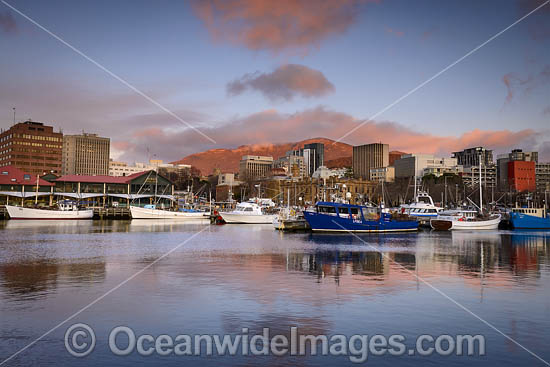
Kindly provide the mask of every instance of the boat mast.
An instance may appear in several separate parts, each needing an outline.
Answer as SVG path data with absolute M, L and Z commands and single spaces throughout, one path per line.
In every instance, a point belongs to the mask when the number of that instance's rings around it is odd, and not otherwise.
M 480 211 L 482 214 L 483 210 L 482 193 L 482 159 L 480 154 L 479 159 L 479 184 L 480 202 Z
M 414 157 L 415 161 L 414 178 L 414 201 L 417 202 L 417 158 L 416 156 Z
M 35 201 L 35 206 L 37 203 L 38 199 L 39 183 L 39 173 L 37 176 L 36 188 Z

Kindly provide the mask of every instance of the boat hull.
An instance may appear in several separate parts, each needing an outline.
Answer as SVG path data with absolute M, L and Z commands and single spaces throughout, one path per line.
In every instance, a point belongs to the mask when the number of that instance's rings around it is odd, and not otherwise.
M 224 221 L 229 224 L 272 224 L 277 217 L 277 215 L 254 215 L 236 214 L 228 212 L 230 213 L 220 213 Z
M 418 222 L 409 220 L 401 221 L 381 219 L 376 221 L 358 220 L 351 218 L 346 218 L 333 215 L 322 214 L 315 212 L 303 212 L 306 220 L 313 231 L 334 232 L 388 232 L 411 231 L 418 231 Z
M 513 229 L 543 229 L 550 230 L 550 218 L 542 218 L 521 213 L 511 212 L 509 222 Z
M 163 210 L 159 209 L 145 208 L 131 206 L 130 208 L 132 219 L 154 219 L 187 220 L 194 220 L 201 219 L 208 220 L 210 213 L 208 212 L 180 212 Z
M 10 219 L 25 220 L 68 220 L 93 219 L 93 209 L 81 210 L 71 210 L 67 211 L 53 210 L 38 209 L 18 207 L 9 205 L 5 205 L 9 215 Z
M 437 230 L 491 230 L 498 229 L 499 224 L 501 220 L 500 215 L 495 216 L 497 217 L 487 220 L 471 221 L 452 219 L 432 219 L 430 222 L 432 229 Z

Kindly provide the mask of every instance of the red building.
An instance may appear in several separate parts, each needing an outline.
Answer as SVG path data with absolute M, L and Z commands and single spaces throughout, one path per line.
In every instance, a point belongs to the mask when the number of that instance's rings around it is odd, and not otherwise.
M 534 191 L 536 188 L 535 161 L 509 161 L 508 164 L 508 181 L 511 189 L 519 192 L 524 191 Z
M 61 172 L 62 156 L 63 134 L 59 132 L 54 132 L 53 126 L 47 126 L 39 122 L 27 121 L 22 123 L 18 123 L 14 125 L 7 130 L 0 131 L 0 167 L 7 166 L 14 166 L 34 176 Z

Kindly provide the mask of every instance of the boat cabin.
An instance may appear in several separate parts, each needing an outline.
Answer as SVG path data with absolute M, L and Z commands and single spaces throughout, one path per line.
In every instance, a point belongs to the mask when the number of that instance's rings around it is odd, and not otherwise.
M 418 193 L 415 200 L 417 203 L 421 203 L 433 206 L 435 206 L 433 200 L 429 194 L 425 192 L 418 192 Z
M 256 215 L 262 215 L 262 209 L 258 204 L 249 202 L 240 202 L 236 207 L 233 213 L 237 214 Z
M 376 221 L 380 219 L 379 209 L 375 207 L 369 207 L 349 204 L 328 202 L 318 202 L 315 207 L 316 213 L 343 218 L 350 218 L 354 220 Z M 388 217 L 388 221 L 391 216 L 388 214 L 383 217 Z
M 546 213 L 544 208 L 514 208 L 513 207 L 512 212 L 519 213 L 536 217 L 542 218 L 546 218 Z

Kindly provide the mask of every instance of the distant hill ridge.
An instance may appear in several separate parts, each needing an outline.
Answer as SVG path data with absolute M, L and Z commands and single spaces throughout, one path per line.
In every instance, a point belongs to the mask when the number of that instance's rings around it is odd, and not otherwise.
M 338 142 L 325 138 L 314 138 L 292 143 L 243 145 L 233 149 L 213 149 L 202 152 L 189 155 L 172 163 L 179 164 L 188 164 L 193 166 L 200 170 L 203 175 L 210 175 L 215 169 L 219 169 L 222 173 L 233 172 L 238 172 L 239 166 L 239 162 L 243 155 L 254 155 L 271 156 L 275 159 L 285 156 L 287 151 L 302 148 L 304 144 L 315 143 L 323 143 L 325 146 L 325 163 L 332 168 L 339 167 L 350 166 L 353 147 L 349 144 Z

